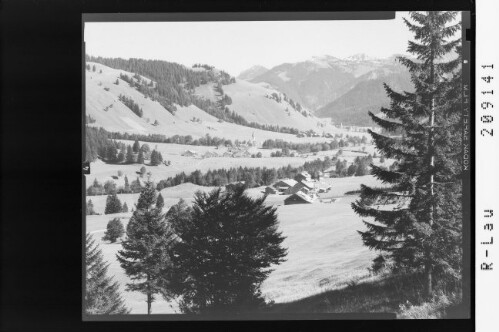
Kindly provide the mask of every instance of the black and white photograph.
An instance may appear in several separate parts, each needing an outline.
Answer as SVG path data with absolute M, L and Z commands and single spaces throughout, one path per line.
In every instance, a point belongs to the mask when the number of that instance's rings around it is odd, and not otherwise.
M 364 314 L 395 319 L 429 319 L 470 318 L 470 242 L 470 193 L 463 180 L 469 175 L 469 159 L 464 148 L 469 134 L 462 127 L 469 115 L 467 99 L 469 50 L 465 50 L 463 25 L 470 22 L 469 11 L 402 11 L 389 15 L 339 15 L 334 19 L 299 20 L 203 19 L 148 20 L 132 14 L 83 15 L 82 76 L 82 104 L 83 160 L 88 167 L 83 181 L 82 320 L 119 320 L 128 317 L 187 317 L 209 319 L 265 318 L 278 320 L 285 315 L 315 315 Z

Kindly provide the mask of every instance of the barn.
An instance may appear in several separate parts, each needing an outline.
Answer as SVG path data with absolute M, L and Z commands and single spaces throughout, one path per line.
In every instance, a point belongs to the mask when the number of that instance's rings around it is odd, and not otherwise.
M 299 181 L 301 182 L 297 182 L 293 187 L 289 188 L 285 191 L 285 194 L 294 194 L 300 191 L 308 192 L 314 189 L 314 185 L 313 182 L 303 181 Z
M 284 200 L 284 204 L 286 205 L 299 204 L 309 204 L 313 203 L 314 199 L 310 196 L 300 191 L 288 197 Z
M 282 179 L 284 180 L 280 180 L 274 184 L 274 189 L 275 187 L 278 191 L 283 192 L 297 184 L 297 181 L 296 181 L 292 179 Z

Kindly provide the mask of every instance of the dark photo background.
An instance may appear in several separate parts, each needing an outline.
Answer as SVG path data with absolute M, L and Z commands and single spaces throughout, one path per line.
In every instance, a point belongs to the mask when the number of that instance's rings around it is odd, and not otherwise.
M 305 330 L 343 326 L 358 330 L 438 330 L 467 331 L 473 328 L 475 319 L 450 321 L 387 321 L 383 322 L 355 321 L 207 322 L 90 323 L 81 321 L 82 251 L 82 174 L 81 169 L 82 97 L 82 13 L 129 12 L 187 12 L 278 11 L 391 10 L 471 10 L 469 1 L 417 1 L 401 3 L 394 1 L 379 3 L 356 1 L 333 5 L 322 1 L 250 2 L 238 6 L 229 1 L 206 3 L 199 1 L 188 1 L 166 4 L 156 1 L 108 1 L 104 4 L 98 1 L 11 1 L 0 3 L 1 45 L 0 51 L 1 72 L 0 98 L 1 106 L 1 150 L 2 169 L 0 182 L 2 187 L 1 214 L 1 273 L 0 284 L 1 302 L 0 331 L 99 331 L 159 328 L 185 330 L 213 328 L 282 329 Z M 471 250 L 472 266 L 475 253 Z

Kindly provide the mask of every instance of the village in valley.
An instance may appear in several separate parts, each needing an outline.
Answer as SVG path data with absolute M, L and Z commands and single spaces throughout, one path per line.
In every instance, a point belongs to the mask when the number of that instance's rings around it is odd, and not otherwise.
M 101 239 L 110 220 L 117 217 L 125 228 L 135 209 L 140 192 L 148 181 L 154 182 L 164 202 L 162 209 L 165 213 L 181 199 L 191 205 L 196 192 L 209 192 L 217 187 L 225 190 L 245 185 L 247 194 L 252 198 L 266 197 L 265 204 L 276 207 L 279 218 L 279 228 L 286 237 L 284 244 L 289 250 L 287 261 L 274 267 L 274 271 L 262 285 L 262 293 L 269 301 L 284 302 L 302 298 L 324 290 L 341 287 L 352 280 L 370 278 L 368 269 L 375 254 L 361 244 L 357 231 L 363 228 L 362 219 L 352 211 L 351 204 L 357 199 L 361 184 L 384 186 L 368 172 L 369 162 L 389 169 L 394 160 L 381 156 L 371 141 L 368 130 L 379 131 L 378 127 L 349 125 L 303 113 L 303 109 L 284 94 L 265 84 L 257 84 L 237 79 L 223 86 L 223 93 L 216 94 L 217 82 L 224 77 L 214 69 L 204 72 L 213 81 L 202 84 L 194 90 L 194 95 L 216 105 L 222 98 L 231 99 L 231 105 L 219 106 L 231 109 L 246 117 L 252 116 L 263 123 L 255 128 L 231 123 L 193 105 L 187 107 L 177 105 L 175 113 L 167 111 L 157 97 L 152 97 L 143 87 L 153 84 L 146 76 L 105 65 L 103 60 L 89 59 L 86 65 L 86 102 L 87 134 L 98 135 L 103 130 L 105 136 L 111 138 L 112 146 L 95 147 L 95 157 L 90 164 L 91 172 L 87 177 L 87 206 L 86 229 L 100 245 L 114 277 L 119 283 L 125 300 L 132 313 L 144 313 L 144 294 L 127 291 L 125 285 L 130 282 L 116 258 L 121 240 L 111 243 Z M 175 303 L 158 298 L 154 305 L 154 313 L 175 313 L 179 310 Z M 111 212 L 106 209 L 109 195 L 114 193 L 122 208 Z M 276 119 L 287 129 L 272 128 Z M 268 99 L 270 94 L 277 94 L 280 98 Z M 338 250 L 327 249 L 333 244 Z M 119 97 L 123 95 L 131 96 L 125 99 Z
M 90 171 L 85 176 L 86 289 L 85 314 L 148 314 L 272 312 L 398 312 L 402 317 L 418 318 L 421 307 L 425 317 L 442 317 L 449 303 L 458 303 L 460 261 L 460 188 L 457 156 L 460 139 L 456 133 L 441 132 L 434 150 L 426 147 L 434 132 L 413 91 L 429 85 L 414 86 L 411 68 L 395 54 L 385 57 L 372 57 L 362 53 L 339 57 L 329 55 L 311 56 L 302 61 L 280 63 L 268 68 L 257 65 L 242 71 L 239 75 L 210 64 L 183 60 L 193 52 L 186 51 L 174 61 L 111 57 L 86 54 L 84 63 L 85 121 L 84 159 Z M 449 118 L 434 131 L 458 127 L 459 116 L 452 113 L 460 108 L 450 103 L 437 106 L 448 110 Z M 457 100 L 459 84 L 450 80 L 443 96 L 439 100 Z M 445 23 L 458 14 L 431 14 L 427 17 Z M 452 291 L 439 297 L 432 287 L 440 287 L 448 281 Z M 85 31 L 98 40 L 106 27 L 92 28 Z M 447 279 L 438 286 L 432 266 Z M 447 240 L 444 252 L 428 246 Z M 235 61 L 227 52 L 220 55 L 228 64 Z M 226 47 L 219 37 L 211 42 Z M 434 157 L 445 162 L 434 167 Z M 394 22 L 405 28 L 403 17 Z M 437 196 L 443 209 L 436 209 Z M 161 33 L 174 31 L 166 27 Z

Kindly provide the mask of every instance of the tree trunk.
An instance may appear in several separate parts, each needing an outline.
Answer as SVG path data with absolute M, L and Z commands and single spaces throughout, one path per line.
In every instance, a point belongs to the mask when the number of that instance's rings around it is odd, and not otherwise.
M 152 314 L 151 313 L 151 303 L 152 303 L 151 299 L 151 295 L 149 292 L 147 295 L 147 301 L 148 311 L 148 315 Z
M 427 251 L 427 258 L 426 275 L 427 279 L 426 292 L 426 296 L 429 297 L 432 295 L 432 272 L 431 255 L 431 251 Z M 429 139 L 430 149 L 432 149 L 433 143 L 433 136 L 434 116 L 435 118 L 434 111 L 434 100 L 432 97 L 431 106 L 430 127 L 430 132 Z M 434 155 L 431 151 L 430 163 L 430 167 L 432 168 L 430 175 L 430 198 L 433 199 L 434 193 L 434 177 L 433 173 L 434 161 Z M 434 221 L 434 206 L 432 201 L 431 203 L 429 215 L 429 224 L 432 228 Z
M 430 194 L 431 204 L 429 214 L 429 223 L 431 229 L 433 227 L 434 219 L 434 207 L 433 203 L 434 191 L 434 176 L 433 172 L 434 164 L 434 153 L 433 148 L 434 132 L 435 112 L 434 103 L 435 81 L 435 77 L 433 56 L 433 52 L 432 50 L 431 59 L 431 63 L 430 67 L 431 73 L 430 80 L 431 78 L 431 92 L 432 96 L 431 100 L 430 119 L 429 147 L 430 151 Z M 432 273 L 431 252 L 427 250 L 427 261 L 425 269 L 427 281 L 426 282 L 426 296 L 429 297 L 432 295 L 433 288 L 432 281 Z
M 148 286 L 147 291 L 147 299 L 148 315 L 152 314 L 151 313 L 152 296 L 150 288 L 150 278 L 148 274 L 147 277 Z

